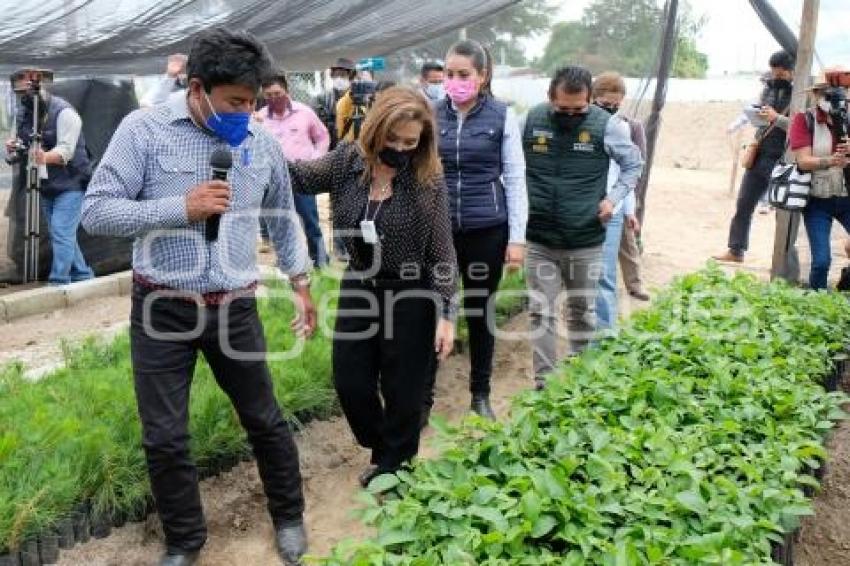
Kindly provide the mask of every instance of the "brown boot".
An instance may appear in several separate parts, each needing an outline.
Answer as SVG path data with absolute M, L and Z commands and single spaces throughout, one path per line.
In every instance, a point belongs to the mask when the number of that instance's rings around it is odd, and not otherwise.
M 720 262 L 738 263 L 742 263 L 744 259 L 742 255 L 737 254 L 731 250 L 728 250 L 723 254 L 712 256 L 713 259 Z

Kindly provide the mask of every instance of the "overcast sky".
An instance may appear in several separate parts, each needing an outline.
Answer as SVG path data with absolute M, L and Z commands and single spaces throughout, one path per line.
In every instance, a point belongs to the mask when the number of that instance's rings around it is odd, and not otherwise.
M 696 15 L 707 15 L 708 20 L 698 40 L 698 48 L 709 56 L 710 75 L 754 70 L 763 70 L 770 54 L 780 48 L 772 36 L 766 31 L 747 0 L 689 0 Z M 817 52 L 826 66 L 840 64 L 850 69 L 850 0 L 821 0 L 817 39 Z M 794 31 L 798 34 L 803 0 L 772 0 L 772 4 Z M 557 21 L 577 20 L 591 0 L 552 0 L 553 5 L 561 5 L 556 17 Z M 527 42 L 529 55 L 536 56 L 542 54 L 549 36 Z M 659 5 L 663 5 L 663 0 L 659 0 Z

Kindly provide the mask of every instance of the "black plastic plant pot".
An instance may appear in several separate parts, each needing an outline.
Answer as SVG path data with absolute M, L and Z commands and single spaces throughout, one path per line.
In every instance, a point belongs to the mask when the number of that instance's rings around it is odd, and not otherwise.
M 245 446 L 240 453 L 240 460 L 243 462 L 249 462 L 254 459 L 254 455 L 251 446 Z
M 198 477 L 201 481 L 208 479 L 211 475 L 210 465 L 201 465 L 197 467 Z
M 135 505 L 133 510 L 129 513 L 127 517 L 127 521 L 132 523 L 141 522 L 145 520 L 148 514 L 148 506 L 147 501 L 141 501 Z
M 58 563 L 60 551 L 59 550 L 59 539 L 58 535 L 51 533 L 43 533 L 39 538 L 39 555 L 41 564 L 49 565 Z
M 20 562 L 21 566 L 41 566 L 41 563 L 39 553 L 38 543 L 36 539 L 27 539 L 22 545 L 20 551 Z
M 91 528 L 88 514 L 86 511 L 78 510 L 73 515 L 73 521 L 74 535 L 77 542 L 81 543 L 85 543 L 89 541 L 91 536 Z
M 60 549 L 67 550 L 73 548 L 75 544 L 75 537 L 74 526 L 72 517 L 67 517 L 58 521 L 56 525 L 56 532 L 58 536 L 58 544 Z
M 0 549 L 0 566 L 20 566 L 20 553 L 16 550 L 14 551 L 6 549 Z
M 41 566 L 40 556 L 37 550 L 33 551 L 20 551 L 20 566 Z
M 228 454 L 222 457 L 222 471 L 226 472 L 231 470 L 238 465 L 239 461 L 239 456 L 235 453 L 231 454 Z
M 115 511 L 112 515 L 112 524 L 113 528 L 121 528 L 126 524 L 127 520 L 127 513 L 122 511 Z
M 94 539 L 102 539 L 107 537 L 111 534 L 112 528 L 112 518 L 109 513 L 93 513 L 91 517 L 91 534 Z

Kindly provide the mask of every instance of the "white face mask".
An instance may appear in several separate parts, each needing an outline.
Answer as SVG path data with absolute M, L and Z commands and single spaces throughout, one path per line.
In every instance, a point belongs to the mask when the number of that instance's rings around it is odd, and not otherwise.
M 818 107 L 824 112 L 829 113 L 831 110 L 831 103 L 825 98 L 820 98 L 818 102 Z
M 442 83 L 437 84 L 427 83 L 424 91 L 428 97 L 432 100 L 437 101 L 441 100 L 445 95 L 445 91 L 444 87 Z
M 341 77 L 337 77 L 332 79 L 332 84 L 334 89 L 338 91 L 347 91 L 350 87 L 350 83 L 349 79 Z

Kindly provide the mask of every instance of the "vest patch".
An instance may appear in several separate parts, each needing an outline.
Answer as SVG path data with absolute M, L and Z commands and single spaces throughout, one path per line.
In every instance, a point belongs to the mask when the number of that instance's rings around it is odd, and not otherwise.
M 532 145 L 532 151 L 538 153 L 547 153 L 549 150 L 549 146 L 545 144 L 536 144 Z

